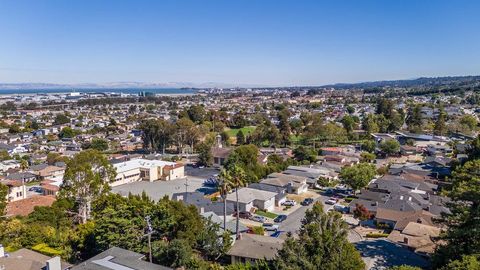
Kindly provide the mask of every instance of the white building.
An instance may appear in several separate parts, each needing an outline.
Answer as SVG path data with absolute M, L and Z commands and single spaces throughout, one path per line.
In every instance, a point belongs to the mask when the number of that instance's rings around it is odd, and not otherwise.
M 22 182 L 13 180 L 2 180 L 0 183 L 6 185 L 8 188 L 8 193 L 6 197 L 7 202 L 11 202 L 21 200 L 26 198 L 26 187 Z
M 20 168 L 20 162 L 19 162 L 16 160 L 6 160 L 1 162 L 0 163 L 0 171 L 3 172 L 10 170 L 8 169 L 13 169 Z
M 184 176 L 184 165 L 180 163 L 171 162 L 156 160 L 138 159 L 129 160 L 129 161 L 113 164 L 116 170 L 117 174 L 115 181 L 109 185 L 115 186 L 138 181 L 149 181 L 151 182 L 159 180 L 167 181 L 185 177 Z
M 275 206 L 275 197 L 278 193 L 261 190 L 250 188 L 242 188 L 238 190 L 239 206 L 239 211 L 244 212 L 249 212 L 254 207 L 255 207 L 261 210 L 269 211 L 273 211 Z M 236 196 L 235 192 L 227 195 L 227 201 L 235 204 L 236 206 Z

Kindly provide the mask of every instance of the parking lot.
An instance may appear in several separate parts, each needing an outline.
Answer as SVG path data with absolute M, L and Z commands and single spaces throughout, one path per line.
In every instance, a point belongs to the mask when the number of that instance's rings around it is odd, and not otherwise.
M 136 195 L 141 195 L 144 191 L 152 200 L 158 200 L 167 195 L 170 199 L 174 193 L 185 192 L 185 191 L 192 192 L 197 191 L 205 193 L 211 193 L 215 191 L 215 188 L 204 186 L 204 181 L 214 175 L 220 172 L 214 168 L 194 168 L 186 165 L 185 170 L 185 178 L 168 181 L 156 181 L 152 182 L 144 181 L 140 181 L 113 187 L 111 191 L 126 197 L 130 193 Z
M 185 175 L 190 178 L 200 178 L 205 180 L 215 175 L 218 175 L 220 171 L 218 169 L 210 167 L 200 168 L 195 168 L 191 166 L 185 166 Z

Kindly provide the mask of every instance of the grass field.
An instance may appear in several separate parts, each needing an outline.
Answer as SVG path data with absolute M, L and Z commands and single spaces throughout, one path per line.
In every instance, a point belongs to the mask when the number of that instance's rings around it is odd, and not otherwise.
M 255 213 L 255 214 L 269 218 L 273 219 L 277 217 L 278 215 L 274 213 L 262 211 L 261 210 L 257 210 Z
M 227 132 L 228 133 L 230 137 L 235 137 L 240 130 L 246 135 L 250 134 L 251 133 L 255 130 L 256 127 L 254 126 L 248 126 L 238 129 L 228 129 Z

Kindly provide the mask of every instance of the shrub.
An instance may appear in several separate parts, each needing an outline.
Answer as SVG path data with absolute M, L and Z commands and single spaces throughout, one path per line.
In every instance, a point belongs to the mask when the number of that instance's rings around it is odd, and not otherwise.
M 365 236 L 368 238 L 381 238 L 388 237 L 389 234 L 383 233 L 369 233 Z
M 255 234 L 260 235 L 264 235 L 264 228 L 260 226 L 254 226 L 256 227 L 252 227 L 252 232 Z
M 62 253 L 62 251 L 57 250 L 48 246 L 47 244 L 43 243 L 39 244 L 38 244 L 32 247 L 32 250 L 36 251 L 48 256 L 60 256 Z

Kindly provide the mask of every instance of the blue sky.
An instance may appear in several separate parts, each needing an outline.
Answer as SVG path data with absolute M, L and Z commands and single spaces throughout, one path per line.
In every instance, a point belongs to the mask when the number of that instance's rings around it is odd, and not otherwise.
M 381 1 L 365 0 L 359 1 L 245 0 L 139 1 L 90 1 L 2 0 L 0 4 L 0 82 L 96 83 L 126 81 L 157 82 L 215 82 L 239 84 L 276 85 L 316 85 L 329 83 L 411 78 L 423 76 L 468 75 L 480 75 L 480 1 L 387 0 Z

